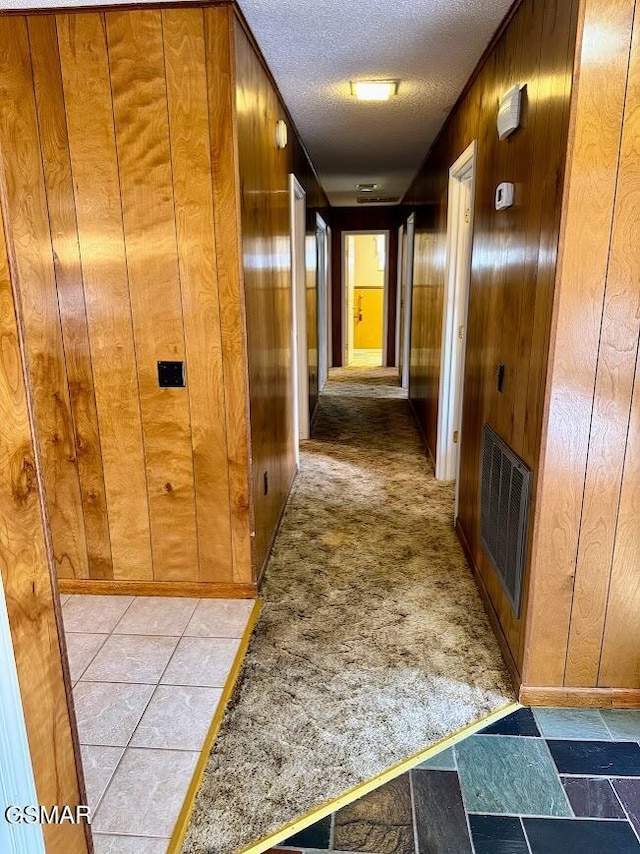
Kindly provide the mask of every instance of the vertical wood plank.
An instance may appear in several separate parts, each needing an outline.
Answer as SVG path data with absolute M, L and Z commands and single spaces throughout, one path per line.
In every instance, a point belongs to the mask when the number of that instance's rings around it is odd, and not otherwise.
M 24 321 L 30 380 L 34 393 L 34 402 L 43 457 L 43 470 L 56 566 L 61 578 L 88 578 L 89 572 L 75 445 L 65 367 L 65 357 L 61 332 L 38 129 L 26 18 L 16 16 L 2 19 L 2 53 L 0 57 L 0 99 L 4 106 L 0 113 L 0 150 L 7 207 L 10 211 L 7 226 L 16 282 Z
M 634 0 L 593 0 L 583 7 L 584 19 L 580 73 L 574 84 L 572 127 L 569 134 L 572 151 L 567 180 L 554 312 L 555 347 L 550 360 L 544 439 L 533 551 L 534 571 L 532 577 L 523 680 L 526 685 L 559 686 L 563 684 L 586 465 L 589 434 L 614 199 L 614 177 L 617 171 Z M 604 50 L 597 49 L 603 29 L 608 33 Z
M 98 419 L 101 439 L 112 552 L 114 578 L 153 579 L 150 531 L 134 344 L 130 321 L 131 312 L 120 200 L 120 190 L 114 133 L 107 51 L 103 17 L 98 13 L 56 16 L 75 192 L 77 221 Z
M 99 433 L 91 364 L 91 359 L 77 231 L 75 207 L 55 16 L 31 16 L 28 21 L 35 89 L 55 272 L 78 467 L 80 479 L 90 578 L 113 578 L 113 571 Z
M 198 576 L 201 581 L 232 581 L 233 575 L 227 458 L 227 429 L 225 419 L 224 380 L 217 264 L 216 260 L 203 14 L 202 10 L 175 9 L 162 12 L 165 51 L 171 147 L 185 341 L 189 372 L 189 396 L 192 400 L 191 413 L 200 566 Z
M 64 804 L 75 805 L 86 801 L 74 751 L 72 731 L 74 724 L 64 680 L 62 658 L 55 609 L 54 578 L 46 541 L 44 508 L 37 472 L 23 366 L 3 229 L 0 221 L 0 425 L 0 573 L 6 599 L 17 671 L 38 799 L 44 805 Z M 50 854 L 87 854 L 88 848 L 85 827 L 66 824 L 44 826 L 46 850 Z M 3 27 L 6 20 L 0 22 L 0 54 L 5 55 L 12 29 Z M 7 198 L 2 187 L 3 209 Z
M 237 131 L 235 113 L 235 87 L 233 23 L 232 12 L 229 7 L 209 7 L 204 10 L 213 176 L 214 212 L 220 298 L 229 470 L 234 580 L 240 582 L 252 581 L 251 532 L 253 528 L 251 516 L 250 477 L 249 393 L 247 367 L 247 350 L 243 286 L 239 186 L 239 173 L 237 159 Z

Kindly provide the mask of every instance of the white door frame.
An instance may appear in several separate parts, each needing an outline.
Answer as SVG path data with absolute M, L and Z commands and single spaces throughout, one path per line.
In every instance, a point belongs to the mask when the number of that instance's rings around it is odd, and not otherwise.
M 5 810 L 10 806 L 23 807 L 29 805 L 39 805 L 36 790 L 11 635 L 2 580 L 0 575 L 0 696 L 2 700 L 0 704 L 0 850 L 9 854 L 45 854 L 42 826 L 38 823 L 28 823 L 10 824 L 5 818 Z
M 316 214 L 317 265 L 318 287 L 317 295 L 318 303 L 318 392 L 322 392 L 328 376 L 330 345 L 330 291 L 329 244 L 329 228 L 320 214 Z
M 398 246 L 397 257 L 396 286 L 396 320 L 395 343 L 394 365 L 401 371 L 401 356 L 402 350 L 401 345 L 402 321 L 401 317 L 402 305 L 403 272 L 404 268 L 404 254 L 405 248 L 404 243 L 405 225 L 403 224 L 398 227 Z
M 404 319 L 402 348 L 402 368 L 401 387 L 409 390 L 410 374 L 411 337 L 412 313 L 412 299 L 414 264 L 415 220 L 415 214 L 411 214 L 406 223 L 405 260 L 403 281 L 404 295 Z
M 309 438 L 309 392 L 306 303 L 306 192 L 293 173 L 289 177 L 290 205 L 291 257 L 292 285 L 291 289 L 292 303 L 292 337 L 291 341 L 293 361 L 291 397 L 295 446 L 296 466 L 300 464 L 300 441 Z
M 471 264 L 477 142 L 473 141 L 451 167 L 449 173 L 446 254 L 445 293 L 442 326 L 442 336 L 436 453 L 436 478 L 445 481 L 458 480 L 459 456 L 467 317 Z M 456 516 L 457 512 L 457 490 L 456 486 Z
M 389 278 L 389 257 L 390 231 L 386 229 L 352 229 L 342 233 L 341 249 L 342 255 L 341 263 L 342 275 L 342 291 L 341 295 L 342 317 L 343 347 L 343 365 L 348 365 L 348 341 L 350 317 L 348 295 L 348 280 L 346 258 L 347 239 L 351 236 L 369 234 L 373 235 L 384 234 L 386 243 L 383 294 L 382 365 L 386 365 L 387 357 L 388 304 Z

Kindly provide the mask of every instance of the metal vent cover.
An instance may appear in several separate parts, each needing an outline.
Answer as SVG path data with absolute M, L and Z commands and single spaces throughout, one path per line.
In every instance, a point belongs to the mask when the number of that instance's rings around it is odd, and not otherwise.
M 396 196 L 357 196 L 357 204 L 396 204 L 401 200 Z
M 516 617 L 520 615 L 522 588 L 526 552 L 531 471 L 488 424 L 484 424 L 482 441 L 480 530 L 481 540 L 491 560 Z

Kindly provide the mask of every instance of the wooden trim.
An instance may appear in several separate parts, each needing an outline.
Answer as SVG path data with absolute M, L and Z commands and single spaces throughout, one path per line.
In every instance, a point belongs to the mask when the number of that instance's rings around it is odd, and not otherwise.
M 519 703 L 513 702 L 458 730 L 449 736 L 399 762 L 367 781 L 352 788 L 337 798 L 325 803 L 320 807 L 289 823 L 279 830 L 240 850 L 239 854 L 262 854 L 281 842 L 318 821 L 380 787 L 473 734 L 521 708 Z M 168 854 L 174 854 L 173 848 Z
M 640 709 L 640 689 L 590 688 L 532 687 L 524 685 L 520 687 L 519 700 L 522 705 L 559 707 L 614 708 Z
M 216 710 L 203 745 L 200 755 L 172 835 L 168 848 L 168 854 L 178 854 L 185 836 L 191 816 L 197 793 L 201 785 L 208 760 L 212 749 L 218 736 L 225 712 L 234 690 L 246 654 L 253 630 L 258 621 L 263 604 L 258 599 L 255 603 L 247 624 Z
M 520 690 L 521 678 L 517 664 L 514 658 L 503 630 L 500 621 L 484 583 L 481 573 L 476 565 L 468 542 L 458 519 L 455 520 L 455 529 L 480 593 L 490 623 L 499 645 L 502 656 L 509 672 L 510 677 L 516 693 Z
M 152 10 L 159 11 L 169 9 L 201 8 L 234 5 L 234 0 L 201 0 L 201 2 L 184 2 L 184 0 L 172 0 L 172 2 L 164 2 L 149 3 L 143 2 L 115 3 L 69 6 L 52 6 L 25 8 L 0 9 L 0 17 L 43 15 L 58 15 L 67 14 L 123 12 L 131 11 Z
M 59 579 L 59 590 L 61 594 L 116 595 L 212 598 L 253 599 L 257 597 L 257 585 L 252 583 L 211 583 L 203 582 L 102 580 L 70 579 Z

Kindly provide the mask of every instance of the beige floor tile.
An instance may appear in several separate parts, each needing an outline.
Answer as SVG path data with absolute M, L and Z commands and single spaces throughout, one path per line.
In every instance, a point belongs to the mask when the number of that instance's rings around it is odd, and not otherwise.
M 185 636 L 208 637 L 241 638 L 254 605 L 254 600 L 235 600 L 208 599 L 200 601 L 185 631 Z
M 161 680 L 162 684 L 199 686 L 204 687 L 224 687 L 240 642 L 236 639 L 204 638 L 183 637 L 179 642 L 174 654 Z
M 200 751 L 222 693 L 221 689 L 216 688 L 161 685 L 156 690 L 131 740 L 131 747 L 140 747 L 163 748 Z
M 88 803 L 93 814 L 124 752 L 124 747 L 96 746 L 82 745 L 81 750 L 82 764 L 87 792 Z
M 121 618 L 133 600 L 132 596 L 80 595 L 71 595 L 62 608 L 65 632 L 110 633 Z
M 74 683 L 80 678 L 107 638 L 109 634 L 69 633 L 65 636 L 69 663 L 71 679 Z
M 162 839 L 146 837 L 99 834 L 93 832 L 94 854 L 166 854 L 168 847 L 169 839 Z
M 169 837 L 172 832 L 187 791 L 199 754 L 195 752 L 128 748 L 104 796 L 92 823 L 94 832 L 136 834 L 143 836 Z
M 178 642 L 178 638 L 119 635 L 111 635 L 104 644 L 83 676 L 83 680 L 103 682 L 126 682 L 157 683 Z
M 154 686 L 138 684 L 118 684 L 79 681 L 73 691 L 80 743 L 85 745 L 126 746 L 138 723 L 154 690 Z
M 115 634 L 180 636 L 184 631 L 198 603 L 197 599 L 165 597 L 137 597 L 133 602 L 114 630 Z

